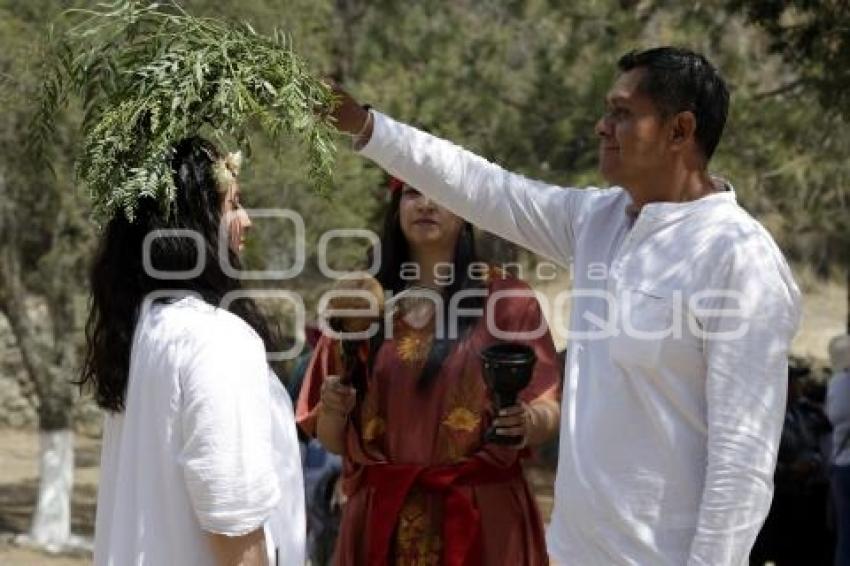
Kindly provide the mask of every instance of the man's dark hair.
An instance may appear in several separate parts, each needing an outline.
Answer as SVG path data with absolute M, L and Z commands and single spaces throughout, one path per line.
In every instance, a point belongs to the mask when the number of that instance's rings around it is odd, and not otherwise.
M 623 73 L 641 67 L 647 71 L 640 87 L 653 101 L 663 116 L 668 117 L 678 112 L 689 111 L 694 114 L 696 121 L 695 137 L 707 162 L 711 158 L 718 144 L 726 122 L 729 103 L 729 93 L 725 82 L 710 62 L 702 55 L 686 49 L 671 47 L 661 47 L 640 51 L 633 51 L 622 56 L 618 62 L 618 67 Z

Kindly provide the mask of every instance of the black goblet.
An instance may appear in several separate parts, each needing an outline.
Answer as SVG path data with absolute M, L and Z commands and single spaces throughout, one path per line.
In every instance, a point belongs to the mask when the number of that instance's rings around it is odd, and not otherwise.
M 484 349 L 480 355 L 482 362 L 484 379 L 488 386 L 497 412 L 502 409 L 516 405 L 518 395 L 530 382 L 536 361 L 536 356 L 532 348 L 524 344 L 504 342 L 492 345 Z M 495 427 L 491 426 L 485 434 L 485 441 L 503 445 L 515 445 L 522 442 L 522 438 L 497 434 Z

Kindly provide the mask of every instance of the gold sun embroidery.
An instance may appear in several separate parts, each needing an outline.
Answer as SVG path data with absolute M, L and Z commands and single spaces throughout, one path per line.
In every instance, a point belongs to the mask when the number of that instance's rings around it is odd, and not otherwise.
M 411 333 L 398 338 L 396 346 L 397 352 L 400 359 L 405 362 L 412 365 L 422 364 L 426 360 L 431 348 L 432 338 L 431 334 L 419 333 Z
M 464 407 L 456 407 L 443 421 L 444 425 L 454 430 L 459 431 L 472 432 L 477 428 L 480 418 L 477 414 Z
M 468 366 L 459 377 L 454 380 L 446 394 L 446 409 L 441 420 L 437 440 L 436 460 L 442 463 L 449 463 L 464 459 L 472 451 L 476 450 L 481 440 L 476 432 L 480 427 L 486 405 L 486 392 L 484 384 L 476 367 Z M 472 363 L 479 363 L 475 359 Z
M 397 552 L 395 563 L 399 566 L 436 566 L 440 563 L 442 542 L 440 534 L 431 523 L 425 505 L 424 499 L 421 493 L 413 492 L 406 501 L 400 513 L 398 528 L 396 536 L 397 546 Z
M 362 433 L 363 439 L 367 442 L 369 442 L 384 434 L 386 427 L 384 419 L 380 417 L 372 417 L 366 424 Z

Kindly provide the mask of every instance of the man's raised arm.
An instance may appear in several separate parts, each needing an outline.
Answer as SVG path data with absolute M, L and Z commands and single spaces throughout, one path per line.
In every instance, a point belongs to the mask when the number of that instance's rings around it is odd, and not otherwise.
M 580 207 L 596 192 L 562 188 L 526 178 L 508 171 L 452 143 L 398 122 L 380 113 L 362 108 L 348 95 L 340 90 L 341 102 L 335 113 L 338 128 L 356 136 L 355 147 L 389 173 L 403 180 L 444 207 L 483 229 L 531 250 L 565 266 L 571 258 L 574 242 L 575 220 L 578 216 Z

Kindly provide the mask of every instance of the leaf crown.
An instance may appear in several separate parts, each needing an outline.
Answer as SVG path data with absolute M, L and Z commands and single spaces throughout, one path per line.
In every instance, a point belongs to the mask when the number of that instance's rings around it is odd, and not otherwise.
M 72 93 L 80 96 L 84 108 L 82 149 L 76 160 L 76 175 L 91 193 L 94 219 L 102 225 L 119 212 L 132 221 L 140 198 L 155 198 L 165 215 L 171 208 L 176 190 L 170 165 L 174 144 L 205 129 L 218 141 L 233 140 L 250 153 L 250 135 L 260 129 L 278 146 L 296 137 L 306 149 L 309 180 L 319 194 L 328 194 L 335 152 L 330 114 L 315 110 L 332 106 L 333 96 L 328 86 L 311 75 L 305 62 L 295 53 L 285 35 L 277 30 L 270 38 L 256 33 L 248 24 L 234 24 L 190 16 L 175 4 L 139 6 L 135 1 L 119 0 L 111 4 L 100 4 L 95 10 L 68 10 L 65 17 L 84 19 L 61 34 L 50 33 L 44 65 L 41 95 L 32 127 L 31 147 L 34 158 L 49 167 L 46 146 L 56 128 L 56 115 Z M 242 160 L 233 158 L 226 168 L 235 175 Z

